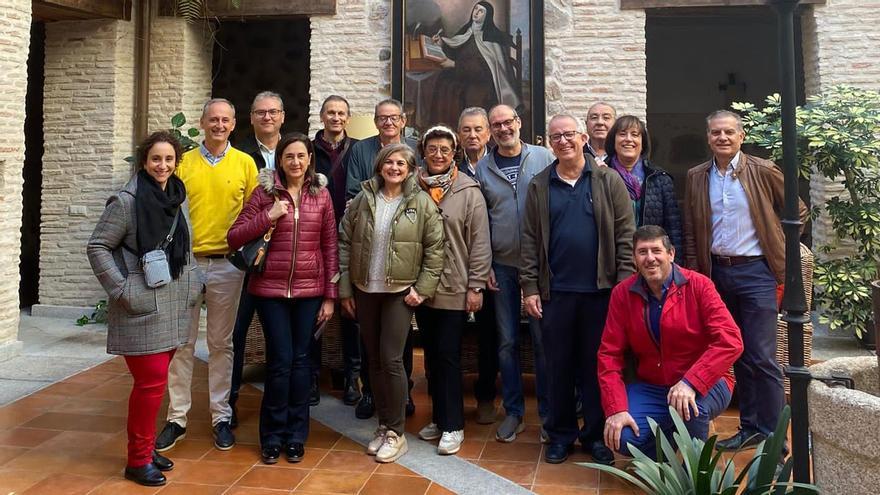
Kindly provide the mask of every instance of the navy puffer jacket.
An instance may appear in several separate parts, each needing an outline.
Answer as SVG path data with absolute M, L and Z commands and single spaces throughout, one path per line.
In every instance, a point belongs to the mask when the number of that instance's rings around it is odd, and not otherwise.
M 683 244 L 683 229 L 680 211 L 676 200 L 673 179 L 665 170 L 655 166 L 644 160 L 643 164 L 645 171 L 645 180 L 642 186 L 643 191 L 639 226 L 646 225 L 657 225 L 662 227 L 667 233 L 676 251 L 675 261 L 680 264 L 684 257 Z

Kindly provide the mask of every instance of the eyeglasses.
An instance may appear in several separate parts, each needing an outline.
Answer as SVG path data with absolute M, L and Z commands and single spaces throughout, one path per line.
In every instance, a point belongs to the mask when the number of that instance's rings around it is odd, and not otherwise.
M 443 146 L 444 147 L 431 146 L 427 146 L 429 147 L 425 148 L 426 155 L 433 155 L 439 152 L 441 156 L 449 156 L 453 151 L 451 148 Z
M 269 110 L 256 110 L 252 112 L 252 113 L 260 118 L 266 117 L 267 115 L 274 119 L 285 111 L 278 109 L 271 109 Z
M 390 122 L 396 124 L 401 121 L 402 116 L 398 114 L 393 115 L 379 115 L 375 116 L 375 121 L 381 123 L 385 123 Z
M 552 134 L 548 136 L 550 142 L 555 144 L 562 142 L 563 138 L 567 141 L 572 141 L 578 133 L 577 131 L 567 131 L 562 133 Z
M 494 130 L 499 130 L 503 128 L 508 128 L 513 127 L 514 123 L 520 118 L 517 116 L 500 122 L 495 122 L 490 124 L 490 127 Z

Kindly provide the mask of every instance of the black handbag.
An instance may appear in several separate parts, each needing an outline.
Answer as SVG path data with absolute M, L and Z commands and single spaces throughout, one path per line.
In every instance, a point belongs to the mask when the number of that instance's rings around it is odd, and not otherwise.
M 237 268 L 248 273 L 262 273 L 264 269 L 266 256 L 271 238 L 275 228 L 274 223 L 263 235 L 247 243 L 227 257 L 230 263 Z

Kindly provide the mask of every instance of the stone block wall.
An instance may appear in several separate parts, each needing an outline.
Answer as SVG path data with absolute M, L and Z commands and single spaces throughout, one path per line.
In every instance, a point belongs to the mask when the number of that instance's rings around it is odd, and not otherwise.
M 43 185 L 41 219 L 40 304 L 68 306 L 90 306 L 107 296 L 94 277 L 85 255 L 85 246 L 110 194 L 120 189 L 131 176 L 131 168 L 123 159 L 132 154 L 132 131 L 134 76 L 134 26 L 132 22 L 109 20 L 91 20 L 47 23 L 44 96 L 44 130 Z
M 18 297 L 21 217 L 22 199 L 22 171 L 24 156 L 24 140 L 25 98 L 27 86 L 27 62 L 30 40 L 31 0 L 6 0 L 0 8 L 0 73 L 0 173 L 0 229 L 4 234 L 0 240 L 0 362 L 18 353 L 22 344 L 17 339 L 19 316 Z

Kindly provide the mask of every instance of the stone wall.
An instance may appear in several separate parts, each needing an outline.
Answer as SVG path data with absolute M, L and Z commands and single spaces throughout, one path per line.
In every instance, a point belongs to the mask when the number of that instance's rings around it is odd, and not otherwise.
M 76 306 L 90 305 L 107 296 L 92 273 L 85 255 L 85 245 L 101 214 L 108 196 L 122 187 L 131 175 L 130 165 L 123 160 L 132 153 L 132 131 L 134 72 L 134 26 L 132 22 L 109 20 L 91 20 L 47 23 L 44 95 L 44 127 L 43 186 L 41 218 L 40 302 L 47 305 Z
M 3 34 L 0 40 L 0 137 L 0 229 L 4 234 L 0 242 L 0 362 L 18 353 L 22 343 L 17 340 L 19 318 L 18 297 L 20 244 L 22 173 L 24 154 L 24 139 L 25 99 L 27 84 L 27 62 L 30 38 L 31 0 L 6 0 L 0 8 L 0 30 Z

